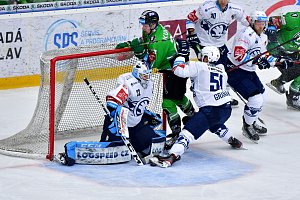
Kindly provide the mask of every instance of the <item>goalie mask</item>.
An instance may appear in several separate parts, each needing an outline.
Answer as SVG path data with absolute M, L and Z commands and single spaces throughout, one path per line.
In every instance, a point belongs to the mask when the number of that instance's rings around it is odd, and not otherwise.
M 133 68 L 132 73 L 133 76 L 138 79 L 143 87 L 144 88 L 146 88 L 148 84 L 148 82 L 151 78 L 152 70 L 149 66 L 148 64 L 143 61 L 137 61 L 137 62 Z
M 220 52 L 218 48 L 213 46 L 207 46 L 202 49 L 201 54 L 202 56 L 201 61 L 204 62 L 204 60 L 206 57 L 209 63 L 215 63 L 219 60 L 220 56 Z

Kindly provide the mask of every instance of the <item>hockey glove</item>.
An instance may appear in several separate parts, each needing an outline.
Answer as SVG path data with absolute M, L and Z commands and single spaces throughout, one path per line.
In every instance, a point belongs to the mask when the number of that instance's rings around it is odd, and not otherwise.
M 197 58 L 201 57 L 201 54 L 200 41 L 197 35 L 198 34 L 191 34 L 186 36 L 186 40 L 188 41 L 190 47 L 194 50 L 196 55 L 197 55 Z
M 286 69 L 293 66 L 294 64 L 294 62 L 289 60 L 283 60 L 285 61 L 281 61 L 281 65 L 279 65 L 282 69 Z
M 177 39 L 176 41 L 177 51 L 177 55 L 180 56 L 184 57 L 186 62 L 190 61 L 189 60 L 190 51 L 189 44 L 186 40 Z
M 254 59 L 252 63 L 255 64 L 257 64 L 259 69 L 269 69 L 271 66 L 267 59 L 268 58 L 262 57 L 258 57 L 260 58 Z
M 118 45 L 114 48 L 118 49 L 125 48 L 130 46 L 130 42 L 128 41 L 129 42 L 125 42 L 117 44 Z
M 136 57 L 140 59 L 143 59 L 147 52 L 147 51 L 142 44 L 143 42 L 142 38 L 136 38 L 131 41 L 130 46 Z
M 267 27 L 269 28 L 265 29 L 265 33 L 268 37 L 269 42 L 276 42 L 277 40 L 277 31 L 275 26 L 269 26 Z
M 186 39 L 191 47 L 194 48 L 195 45 L 200 45 L 200 41 L 197 35 L 198 34 L 189 34 L 191 35 L 187 35 L 186 38 Z

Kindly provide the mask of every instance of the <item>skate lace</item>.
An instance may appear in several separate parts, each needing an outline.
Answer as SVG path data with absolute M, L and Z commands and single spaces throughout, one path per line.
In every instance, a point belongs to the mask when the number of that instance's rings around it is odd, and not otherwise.
M 244 128 L 248 131 L 246 131 L 247 134 L 252 136 L 257 134 L 257 133 L 253 125 L 251 125 L 247 127 Z
M 255 122 L 254 122 L 253 126 L 254 130 L 257 129 L 258 130 L 262 130 L 264 127 L 260 125 Z
M 300 99 L 296 100 L 293 100 L 293 105 L 300 108 Z

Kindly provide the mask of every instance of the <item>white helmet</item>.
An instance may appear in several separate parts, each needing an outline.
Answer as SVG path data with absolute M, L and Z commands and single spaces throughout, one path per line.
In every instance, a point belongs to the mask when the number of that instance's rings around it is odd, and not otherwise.
M 264 11 L 253 11 L 250 15 L 250 22 L 251 26 L 253 26 L 255 21 L 263 21 L 265 22 L 265 26 L 267 26 L 268 20 L 268 18 Z
M 148 64 L 144 61 L 137 61 L 135 65 L 132 70 L 132 75 L 140 81 L 143 87 L 146 86 L 147 86 L 147 82 L 151 79 L 152 70 Z
M 202 62 L 205 57 L 209 58 L 208 59 L 209 64 L 210 63 L 217 62 L 219 60 L 220 56 L 220 52 L 218 48 L 214 46 L 207 46 L 203 48 L 201 52 L 202 56 Z

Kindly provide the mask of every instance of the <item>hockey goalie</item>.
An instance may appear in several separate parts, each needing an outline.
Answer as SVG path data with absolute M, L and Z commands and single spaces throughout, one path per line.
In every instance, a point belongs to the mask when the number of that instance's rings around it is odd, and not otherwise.
M 146 109 L 151 100 L 153 93 L 153 82 L 151 79 L 152 69 L 145 61 L 137 61 L 131 72 L 123 74 L 118 78 L 116 87 L 107 94 L 106 99 L 106 106 L 102 105 L 106 113 L 103 127 L 103 131 L 99 142 L 85 142 L 73 141 L 65 144 L 65 152 L 60 153 L 56 156 L 56 160 L 65 165 L 71 166 L 75 164 L 105 164 L 122 163 L 130 161 L 132 157 L 137 161 L 141 159 L 142 164 L 146 164 L 153 155 L 158 155 L 163 152 L 166 137 L 164 131 L 155 129 L 161 125 L 162 121 L 160 115 Z M 97 99 L 96 94 L 90 85 L 91 90 Z M 88 81 L 85 82 L 89 85 Z M 101 104 L 100 100 L 97 101 Z

